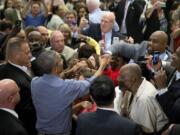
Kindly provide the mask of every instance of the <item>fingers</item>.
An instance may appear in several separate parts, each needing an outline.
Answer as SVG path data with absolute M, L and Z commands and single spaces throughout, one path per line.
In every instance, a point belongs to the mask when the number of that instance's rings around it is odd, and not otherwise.
M 156 85 L 159 89 L 165 88 L 166 86 L 167 78 L 165 70 L 161 69 L 154 75 L 154 81 Z

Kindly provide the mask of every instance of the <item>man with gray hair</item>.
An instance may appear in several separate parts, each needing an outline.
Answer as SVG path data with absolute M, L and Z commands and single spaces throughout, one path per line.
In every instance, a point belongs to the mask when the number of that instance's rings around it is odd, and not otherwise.
M 14 111 L 15 107 L 18 103 L 20 100 L 19 89 L 17 85 L 14 80 L 8 79 L 2 79 L 4 80 L 0 80 L 0 122 L 1 120 L 0 133 L 2 135 L 28 135 L 28 134 L 24 128 L 21 123 L 18 119 L 18 114 Z
M 66 79 L 64 80 L 59 77 L 60 73 L 62 73 L 63 69 L 63 65 L 62 60 L 59 54 L 53 50 L 49 50 L 42 53 L 41 54 L 37 59 L 37 64 L 41 70 L 43 74 L 43 76 L 39 77 L 33 79 L 31 85 L 31 90 L 33 102 L 35 106 L 37 117 L 36 127 L 40 135 L 48 134 L 55 135 L 70 135 L 71 127 L 71 113 L 72 109 L 71 106 L 74 100 L 88 94 L 88 89 L 92 81 L 97 77 L 101 75 L 108 61 L 108 58 L 103 58 L 102 57 L 100 66 L 96 73 L 91 78 L 83 80 L 70 80 Z
M 77 52 L 71 48 L 65 45 L 64 40 L 64 36 L 61 31 L 53 31 L 50 38 L 50 42 L 51 48 L 47 48 L 50 49 L 55 50 L 55 51 L 64 56 L 67 63 L 73 58 L 77 56 Z

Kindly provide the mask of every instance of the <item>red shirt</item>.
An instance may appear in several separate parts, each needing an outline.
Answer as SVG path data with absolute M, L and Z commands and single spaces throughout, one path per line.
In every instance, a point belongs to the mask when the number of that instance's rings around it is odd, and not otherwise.
M 120 69 L 118 68 L 114 70 L 112 70 L 111 66 L 109 67 L 105 70 L 104 70 L 103 74 L 108 76 L 109 77 L 113 80 L 115 86 L 118 86 L 118 82 L 117 78 L 120 73 Z

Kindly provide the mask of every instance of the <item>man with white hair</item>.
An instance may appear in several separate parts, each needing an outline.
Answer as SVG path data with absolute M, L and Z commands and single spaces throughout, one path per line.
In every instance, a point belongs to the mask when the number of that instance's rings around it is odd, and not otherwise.
M 77 55 L 77 52 L 71 48 L 65 45 L 64 40 L 64 34 L 63 36 L 62 32 L 58 31 L 54 31 L 51 36 L 50 39 L 51 49 L 54 50 L 65 57 L 66 62 L 68 62 Z
M 104 15 L 105 11 L 102 11 L 100 8 L 100 1 L 98 0 L 86 0 L 86 3 L 89 13 L 88 17 L 89 15 L 89 21 L 92 23 L 96 23 L 100 24 L 101 22 L 102 16 Z M 114 27 L 115 31 L 119 31 L 119 27 L 117 23 L 115 21 L 114 23 Z
M 110 46 L 114 41 L 114 40 L 118 40 L 122 38 L 122 35 L 114 30 L 113 28 L 115 20 L 115 16 L 113 12 L 108 11 L 104 11 L 103 15 L 102 16 L 100 24 L 90 24 L 90 27 L 82 32 L 82 34 L 89 36 L 93 38 L 98 42 L 100 42 L 101 46 L 102 47 L 106 50 L 108 50 Z

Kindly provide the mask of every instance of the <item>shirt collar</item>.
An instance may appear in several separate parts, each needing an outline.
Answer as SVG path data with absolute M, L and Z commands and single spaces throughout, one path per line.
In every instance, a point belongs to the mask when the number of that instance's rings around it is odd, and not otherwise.
M 28 73 L 28 68 L 26 66 L 22 66 L 15 64 L 10 61 L 8 61 L 10 64 L 20 69 L 26 73 Z
M 179 80 L 180 78 L 180 72 L 178 70 L 176 73 L 176 80 Z
M 17 119 L 18 117 L 18 115 L 14 110 L 6 108 L 0 108 L 1 109 L 10 113 L 16 117 Z
M 167 60 L 168 58 L 168 54 L 167 56 L 166 52 L 162 53 L 159 55 L 159 57 L 162 61 L 163 60 Z
M 110 111 L 117 112 L 112 108 L 101 107 L 97 107 L 98 109 Z
M 134 97 L 139 97 L 142 93 L 144 89 L 143 87 L 147 85 L 144 84 L 146 83 L 146 79 L 143 77 L 142 76 L 143 80 L 137 91 L 137 92 Z

